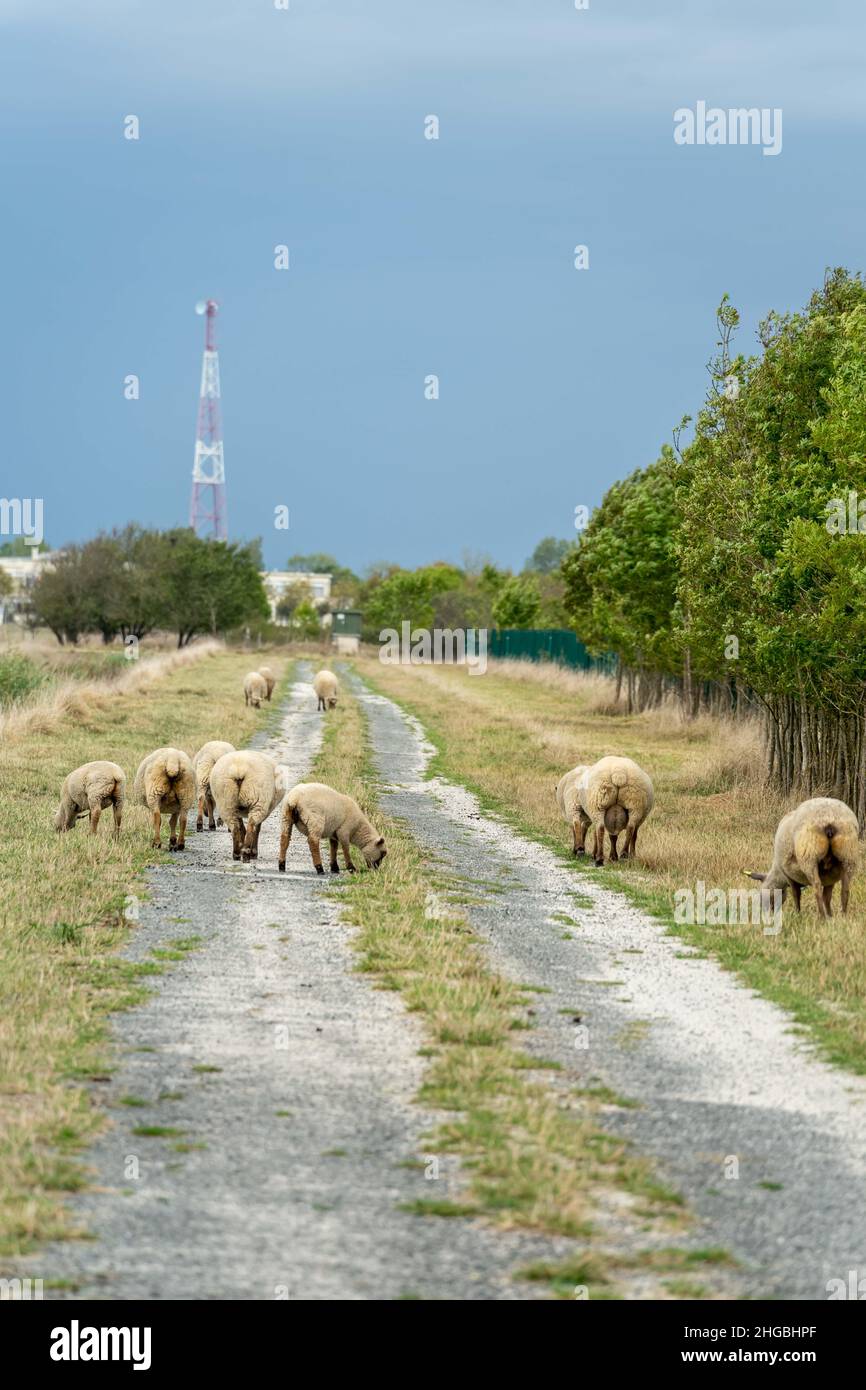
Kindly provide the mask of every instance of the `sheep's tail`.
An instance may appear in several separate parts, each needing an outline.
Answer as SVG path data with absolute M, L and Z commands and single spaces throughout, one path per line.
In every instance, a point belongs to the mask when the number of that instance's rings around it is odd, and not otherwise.
M 834 821 L 823 824 L 809 824 L 802 827 L 794 836 L 794 851 L 799 863 L 805 864 L 811 861 L 818 863 L 829 857 L 841 863 L 852 862 L 857 856 L 857 835 L 853 827 L 845 826 L 840 827 Z
M 623 806 L 617 803 L 606 808 L 604 814 L 604 825 L 609 834 L 619 834 L 628 824 L 629 811 Z
M 610 773 L 610 781 L 614 787 L 620 788 L 627 785 L 629 778 L 628 769 L 622 764 L 618 764 L 613 767 Z

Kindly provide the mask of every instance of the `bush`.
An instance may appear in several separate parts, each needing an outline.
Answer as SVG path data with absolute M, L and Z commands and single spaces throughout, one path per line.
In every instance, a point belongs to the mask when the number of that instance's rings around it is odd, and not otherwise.
M 44 683 L 47 678 L 44 672 L 34 663 L 25 657 L 14 653 L 0 656 L 0 706 L 5 707 L 25 697 Z

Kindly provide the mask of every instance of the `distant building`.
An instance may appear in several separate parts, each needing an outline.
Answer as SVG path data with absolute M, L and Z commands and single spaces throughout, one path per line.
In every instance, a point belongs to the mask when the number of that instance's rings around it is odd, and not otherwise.
M 277 609 L 285 594 L 292 589 L 302 587 L 308 589 L 307 597 L 316 607 L 330 601 L 332 575 L 309 572 L 275 571 L 262 572 L 262 579 L 271 608 L 271 620 L 275 623 L 286 625 L 287 619 L 278 616 Z
M 351 655 L 357 653 L 360 647 L 361 638 L 362 614 L 356 610 L 342 610 L 333 612 L 331 625 L 332 635 L 332 642 L 338 653 L 342 655 Z
M 45 568 L 50 568 L 52 561 L 57 552 L 40 552 L 34 549 L 33 554 L 24 556 L 0 556 L 0 572 L 5 573 L 13 582 L 13 592 L 5 597 L 0 597 L 0 623 L 15 621 L 18 610 L 39 576 Z

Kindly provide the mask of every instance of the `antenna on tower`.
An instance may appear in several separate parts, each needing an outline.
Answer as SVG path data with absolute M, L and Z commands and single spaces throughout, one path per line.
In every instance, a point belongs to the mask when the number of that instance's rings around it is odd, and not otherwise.
M 211 299 L 195 304 L 196 313 L 205 316 L 205 338 L 193 470 L 193 481 L 190 514 L 190 525 L 197 535 L 212 539 L 223 540 L 227 538 L 224 459 L 220 410 L 220 391 L 219 362 L 216 344 L 215 318 L 219 305 Z

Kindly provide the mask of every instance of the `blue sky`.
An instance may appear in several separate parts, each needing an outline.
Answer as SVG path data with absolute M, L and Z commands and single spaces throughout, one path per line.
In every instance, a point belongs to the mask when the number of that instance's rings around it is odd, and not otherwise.
M 287 13 L 267 0 L 0 0 L 0 188 L 2 192 L 2 496 L 42 496 L 47 538 L 56 545 L 132 519 L 162 527 L 187 522 L 203 327 L 192 308 L 199 297 L 218 298 L 229 527 L 234 539 L 261 535 L 268 564 L 281 566 L 291 551 L 328 550 L 357 569 L 383 559 L 409 565 L 482 553 L 518 567 L 544 534 L 570 536 L 575 505 L 595 505 L 611 482 L 652 459 L 678 419 L 700 405 L 713 346 L 714 308 L 726 290 L 743 313 L 742 347 L 749 348 L 765 311 L 800 307 L 829 264 L 866 265 L 866 184 L 863 179 L 866 8 L 853 0 L 704 3 L 592 0 L 586 12 L 563 0 L 293 0 Z M 769 159 L 757 147 L 680 147 L 673 142 L 673 111 L 697 102 L 783 108 L 783 152 Z M 291 270 L 273 269 L 274 245 L 290 246 Z M 574 244 L 589 245 L 590 270 L 573 270 Z M 126 374 L 140 376 L 141 400 L 123 399 Z M 290 532 L 274 530 L 274 507 L 290 507 Z M 122 138 L 126 115 L 139 116 L 141 139 Z M 424 378 L 439 375 L 440 400 L 424 400 Z M 424 140 L 424 118 L 439 117 L 440 140 Z

